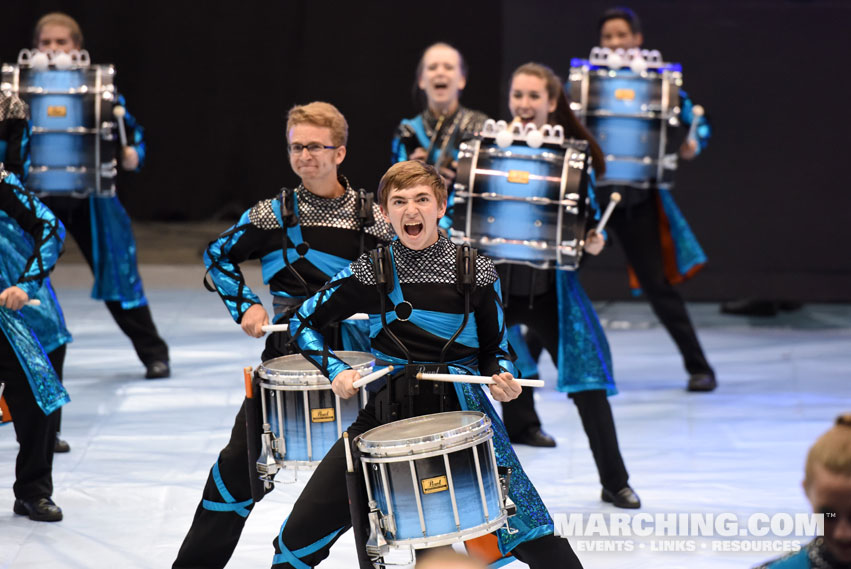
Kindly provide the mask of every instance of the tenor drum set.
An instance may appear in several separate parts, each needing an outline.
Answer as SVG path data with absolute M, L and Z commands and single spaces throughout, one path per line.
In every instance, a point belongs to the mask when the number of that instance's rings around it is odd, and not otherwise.
M 114 84 L 115 70 L 113 66 L 92 64 L 89 55 L 85 50 L 68 53 L 54 52 L 42 52 L 24 49 L 20 52 L 17 64 L 3 64 L 0 70 L 0 91 L 17 95 L 29 105 L 32 120 L 31 159 L 27 187 L 39 195 L 68 195 L 83 197 L 88 195 L 111 196 L 115 193 L 114 179 L 117 172 L 117 158 L 116 131 L 122 110 L 117 104 L 118 97 Z

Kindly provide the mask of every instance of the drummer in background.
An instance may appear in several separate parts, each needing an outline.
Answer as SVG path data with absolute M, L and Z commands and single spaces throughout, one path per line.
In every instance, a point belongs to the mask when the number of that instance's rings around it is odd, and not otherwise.
M 286 190 L 258 203 L 244 213 L 236 224 L 209 245 L 204 258 L 210 277 L 232 317 L 248 336 L 259 338 L 265 335 L 262 327 L 270 322 L 269 314 L 257 295 L 246 284 L 239 265 L 250 260 L 261 260 L 264 278 L 273 296 L 274 322 L 286 323 L 300 303 L 367 249 L 394 238 L 392 228 L 384 220 L 370 193 L 355 190 L 338 170 L 346 155 L 348 126 L 345 118 L 332 104 L 313 102 L 289 110 L 286 130 L 290 165 L 302 182 L 294 191 Z M 230 440 L 211 470 L 192 524 L 173 565 L 175 569 L 223 568 L 232 555 L 255 500 L 263 498 L 263 492 L 252 492 L 252 478 L 257 479 L 256 456 L 250 457 L 246 419 L 247 399 L 236 416 Z M 368 337 L 366 321 L 331 326 L 323 331 L 331 337 L 335 348 L 368 352 Z M 295 352 L 287 332 L 277 332 L 268 335 L 261 358 L 263 362 Z M 257 423 L 257 432 L 250 433 L 259 447 L 260 427 Z
M 146 368 L 145 377 L 149 379 L 164 378 L 170 375 L 168 347 L 157 331 L 143 290 L 136 259 L 136 245 L 129 218 L 117 196 L 105 197 L 92 195 L 83 199 L 67 196 L 48 196 L 43 200 L 63 222 L 77 243 L 86 261 L 93 270 L 97 298 L 103 300 L 119 327 L 130 339 L 139 358 Z M 34 28 L 34 47 L 39 50 L 68 52 L 83 48 L 83 35 L 77 22 L 65 13 L 51 13 L 42 17 Z M 119 163 L 124 170 L 138 171 L 144 163 L 145 147 L 142 128 L 129 113 L 124 116 L 130 144 L 122 148 Z M 119 95 L 118 103 L 124 107 L 124 99 Z
M 63 520 L 62 510 L 52 501 L 53 487 L 52 472 L 58 409 L 69 400 L 56 372 L 61 370 L 65 351 L 63 344 L 71 339 L 66 330 L 56 324 L 62 314 L 48 283 L 48 276 L 60 254 L 65 233 L 61 223 L 37 198 L 19 185 L 15 176 L 0 169 L 0 255 L 4 261 L 0 265 L 0 381 L 5 383 L 4 398 L 8 406 L 20 448 L 16 459 L 13 512 L 36 521 L 52 522 Z M 27 306 L 29 299 L 38 299 L 43 303 L 39 307 Z
M 715 374 L 704 353 L 687 311 L 684 301 L 673 285 L 690 277 L 704 264 L 705 258 L 696 239 L 675 204 L 669 191 L 656 188 L 645 189 L 607 185 L 608 192 L 620 192 L 624 199 L 611 216 L 610 226 L 622 247 L 640 288 L 646 295 L 655 313 L 678 347 L 689 375 L 687 391 L 706 392 L 714 390 L 717 386 Z M 640 22 L 636 14 L 628 8 L 620 7 L 605 11 L 599 21 L 600 46 L 615 49 L 639 48 L 643 42 Z M 704 114 L 696 127 L 697 141 L 687 137 L 679 149 L 680 159 L 691 160 L 706 146 L 710 135 L 710 127 Z M 691 267 L 687 274 L 667 275 L 666 267 L 679 267 L 676 261 L 666 262 L 666 257 L 674 252 L 662 249 L 663 232 L 668 233 L 665 240 L 692 257 L 683 265 Z M 680 91 L 683 124 L 689 127 L 693 118 L 691 101 L 685 92 Z M 601 195 L 601 205 L 605 207 L 608 195 Z M 661 219 L 660 210 L 669 218 Z M 663 200 L 670 206 L 663 208 Z
M 401 374 L 369 384 L 370 399 L 348 430 L 350 438 L 393 420 L 464 408 L 486 412 L 493 424 L 497 464 L 512 469 L 509 492 L 519 511 L 510 524 L 517 532 L 497 531 L 501 551 L 509 551 L 529 566 L 542 569 L 582 567 L 567 540 L 553 535 L 553 523 L 545 507 L 514 454 L 502 424 L 480 384 L 455 383 L 438 393 L 422 384 L 416 389 L 404 363 L 435 365 L 462 373 L 484 373 L 495 380 L 489 391 L 496 400 L 505 401 L 517 398 L 522 388 L 516 381 L 503 323 L 499 279 L 491 261 L 480 254 L 475 260 L 473 274 L 459 274 L 458 249 L 437 230 L 440 217 L 446 212 L 447 188 L 436 168 L 413 160 L 392 165 L 379 182 L 378 196 L 383 214 L 399 236 L 389 247 L 361 256 L 314 296 L 304 302 L 290 322 L 290 328 L 302 352 L 332 381 L 332 390 L 341 397 L 350 398 L 359 391 L 352 385 L 360 376 L 332 353 L 321 329 L 360 311 L 378 319 L 387 310 L 388 325 L 380 327 L 371 339 L 371 349 L 379 360 L 401 366 Z M 273 543 L 277 551 L 272 565 L 277 568 L 314 567 L 327 557 L 332 545 L 352 524 L 347 487 L 344 441 L 337 442 L 315 470 Z M 372 255 L 387 262 L 387 271 L 379 275 L 393 286 L 379 289 Z M 462 342 L 453 340 L 467 308 L 471 310 Z M 467 286 L 460 284 L 465 277 L 473 281 Z
M 498 269 L 505 286 L 505 315 L 507 325 L 524 324 L 541 341 L 558 367 L 558 390 L 566 392 L 576 405 L 593 454 L 602 486 L 602 499 L 622 508 L 639 508 L 640 499 L 628 483 L 628 474 L 620 452 L 611 407 L 606 396 L 616 394 L 609 345 L 593 306 L 583 290 L 575 271 L 533 269 L 523 265 L 501 264 Z M 535 63 L 526 63 L 513 72 L 508 102 L 512 117 L 524 124 L 533 124 L 539 128 L 548 123 L 563 126 L 566 137 L 587 141 L 590 145 L 591 163 L 596 173 L 605 173 L 605 161 L 600 147 L 570 109 L 559 79 L 549 67 Z M 592 229 L 586 236 L 585 251 L 596 256 L 604 247 L 604 237 Z M 596 204 L 592 173 L 589 189 L 592 204 Z
M 438 42 L 426 47 L 417 66 L 414 86 L 415 98 L 425 107 L 419 115 L 401 121 L 392 142 L 391 162 L 396 163 L 411 159 L 438 166 L 449 188 L 447 214 L 441 218 L 440 227 L 446 231 L 452 226 L 454 198 L 453 185 L 456 176 L 457 158 L 460 143 L 480 131 L 487 117 L 484 113 L 460 106 L 460 96 L 467 82 L 468 67 L 461 53 L 455 47 L 443 42 Z M 503 404 L 503 417 L 512 443 L 543 447 L 555 447 L 555 440 L 542 430 L 540 420 L 535 410 L 532 389 L 528 388 L 517 400 Z M 527 352 L 519 327 L 513 327 L 509 332 L 509 343 L 523 355 Z M 522 358 L 523 365 L 519 366 L 523 377 L 537 377 L 538 371 L 534 361 L 529 358 Z

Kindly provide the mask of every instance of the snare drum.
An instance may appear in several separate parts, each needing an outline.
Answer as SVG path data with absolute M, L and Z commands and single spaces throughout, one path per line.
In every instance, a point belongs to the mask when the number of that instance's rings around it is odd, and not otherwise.
M 90 65 L 87 58 L 74 60 L 68 69 L 56 69 L 53 65 L 33 67 L 28 52 L 24 49 L 17 65 L 4 64 L 0 70 L 0 90 L 16 94 L 30 106 L 32 130 L 31 143 L 31 163 L 27 185 L 28 189 L 42 195 L 72 195 L 81 197 L 93 193 L 102 196 L 112 196 L 115 192 L 114 179 L 117 172 L 115 124 L 112 110 L 117 98 L 114 85 L 115 70 L 112 65 Z
M 314 468 L 357 416 L 362 396 L 342 400 L 332 392 L 330 381 L 300 353 L 276 358 L 263 363 L 257 370 L 260 382 L 262 413 L 264 426 L 263 447 L 257 469 L 267 478 L 282 468 L 307 469 Z M 337 356 L 363 375 L 369 373 L 374 363 L 374 358 L 371 354 L 362 352 L 338 351 Z
M 559 143 L 544 143 L 536 148 L 528 145 L 523 136 L 518 136 L 507 146 L 498 146 L 495 136 L 482 135 L 461 145 L 455 195 L 453 241 L 470 243 L 498 263 L 526 264 L 535 268 L 573 270 L 578 266 L 582 254 L 588 213 L 588 179 L 589 158 L 586 141 L 563 140 Z
M 355 439 L 361 455 L 370 507 L 377 512 L 378 528 L 389 546 L 396 548 L 420 549 L 446 545 L 485 535 L 506 524 L 507 514 L 503 489 L 498 476 L 496 459 L 492 440 L 493 432 L 490 419 L 481 412 L 459 411 L 410 418 L 383 425 L 366 432 Z
M 671 139 L 669 126 L 679 126 L 680 105 L 681 67 L 677 64 L 663 63 L 658 52 L 636 51 L 618 52 L 614 63 L 607 61 L 613 52 L 604 48 L 595 48 L 590 60 L 573 59 L 566 88 L 571 100 L 571 108 L 584 123 L 600 145 L 606 157 L 606 176 L 598 181 L 598 185 L 624 185 L 643 188 L 653 187 L 670 188 L 676 167 L 676 148 Z M 640 65 L 628 65 L 638 58 Z

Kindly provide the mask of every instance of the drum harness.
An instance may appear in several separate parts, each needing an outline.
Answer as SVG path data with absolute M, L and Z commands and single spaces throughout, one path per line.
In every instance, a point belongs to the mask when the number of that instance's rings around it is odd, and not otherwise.
M 304 291 L 304 298 L 285 298 L 273 295 L 273 303 L 276 320 L 286 320 L 304 300 L 316 292 L 311 290 L 307 282 L 289 260 L 287 254 L 287 245 L 291 241 L 287 230 L 299 224 L 299 218 L 296 212 L 296 199 L 294 190 L 284 187 L 280 193 L 282 226 L 283 230 L 282 245 L 282 255 L 285 267 L 292 274 Z M 373 211 L 374 195 L 363 189 L 358 189 L 356 213 L 358 221 L 360 247 L 359 254 L 365 252 L 365 229 L 375 224 Z M 222 267 L 218 260 L 214 260 L 205 273 L 203 284 L 209 292 L 218 292 L 214 285 L 208 281 L 207 276 L 214 267 L 235 281 L 240 281 L 239 275 Z M 222 295 L 223 299 L 235 302 L 238 306 L 244 299 L 243 292 L 246 284 L 241 281 L 236 295 Z M 292 244 L 300 259 L 304 259 L 310 249 L 309 241 L 303 241 Z M 219 239 L 231 236 L 247 227 L 249 223 L 233 227 L 220 235 Z M 293 341 L 291 337 L 287 344 Z
M 378 391 L 376 398 L 376 412 L 380 421 L 387 422 L 415 416 L 414 396 L 426 395 L 437 399 L 439 412 L 450 410 L 450 402 L 444 382 L 433 382 L 433 389 L 431 393 L 421 391 L 420 382 L 416 377 L 416 373 L 446 371 L 447 366 L 445 362 L 447 351 L 469 322 L 471 296 L 476 290 L 476 266 L 477 250 L 466 244 L 456 246 L 456 288 L 464 297 L 464 312 L 461 324 L 441 349 L 439 361 L 435 364 L 414 363 L 407 347 L 389 327 L 386 318 L 386 305 L 388 296 L 394 286 L 394 266 L 389 247 L 381 244 L 369 253 L 380 300 L 380 308 L 379 312 L 382 328 L 402 352 L 407 362 L 402 375 L 392 374 L 386 381 L 387 391 Z M 407 321 L 413 308 L 407 300 L 394 307 L 398 320 Z M 404 377 L 406 408 L 403 413 L 400 402 L 395 398 L 396 380 Z

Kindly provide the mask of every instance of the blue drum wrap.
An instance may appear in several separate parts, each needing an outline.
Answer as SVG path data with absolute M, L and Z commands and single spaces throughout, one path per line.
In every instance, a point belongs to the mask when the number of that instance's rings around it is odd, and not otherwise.
M 676 154 L 668 135 L 669 121 L 677 122 L 680 111 L 679 86 L 681 82 L 680 67 L 675 64 L 667 64 L 660 68 L 640 73 L 625 69 L 611 70 L 593 65 L 586 60 L 574 59 L 570 79 L 565 87 L 571 98 L 572 106 L 598 142 L 607 158 L 605 179 L 599 181 L 601 185 L 614 184 L 634 185 L 643 187 L 650 183 L 663 187 L 671 184 L 675 163 L 667 164 L 663 162 L 665 156 Z
M 31 143 L 32 164 L 37 168 L 31 174 L 28 185 L 35 191 L 82 191 L 85 187 L 84 180 L 79 174 L 63 168 L 79 166 L 82 158 L 84 140 L 83 136 L 69 132 L 37 132 L 39 128 L 54 130 L 67 130 L 84 127 L 83 98 L 80 94 L 69 94 L 70 91 L 78 91 L 80 87 L 86 85 L 84 72 L 80 70 L 52 70 L 35 72 L 31 76 L 30 86 L 43 88 L 47 94 L 32 94 L 29 99 L 32 118 L 32 125 L 36 131 L 32 134 Z M 41 171 L 37 170 L 39 166 L 64 169 Z
M 587 158 L 579 168 L 567 167 L 565 154 L 576 153 L 576 148 L 550 145 L 535 149 L 520 143 L 501 149 L 491 140 L 483 139 L 477 151 L 474 145 L 463 145 L 459 161 L 459 182 L 466 183 L 469 194 L 456 187 L 455 230 L 464 234 L 471 244 L 497 262 L 527 263 L 546 268 L 553 267 L 557 259 L 556 246 L 571 242 L 575 244 L 584 238 L 587 210 Z M 579 253 L 575 251 L 571 254 L 563 253 L 560 268 L 574 268 L 579 262 Z M 553 203 L 542 203 L 543 200 L 572 200 L 572 206 L 566 207 Z M 494 238 L 527 243 L 491 243 Z M 481 194 L 495 194 L 510 199 L 489 199 Z M 527 242 L 534 242 L 543 246 L 537 247 Z M 561 214 L 561 230 L 559 234 L 559 218 Z
M 276 358 L 263 363 L 258 369 L 263 407 L 263 422 L 269 425 L 268 431 L 274 441 L 275 448 L 265 449 L 280 467 L 311 468 L 318 464 L 350 424 L 354 422 L 360 410 L 361 396 L 344 400 L 337 397 L 331 389 L 331 383 L 303 355 L 295 354 Z M 347 351 L 338 351 L 337 355 L 363 375 L 370 372 L 375 358 L 367 352 Z
M 266 391 L 269 424 L 273 433 L 280 434 L 282 426 L 286 448 L 285 453 L 275 452 L 275 459 L 282 464 L 292 461 L 305 462 L 319 462 L 339 438 L 337 422 L 336 397 L 329 387 L 328 389 L 307 391 L 309 417 L 305 416 L 304 391 Z M 340 402 L 340 412 L 342 416 L 343 430 L 355 420 L 359 411 L 358 396 Z M 282 398 L 283 419 L 278 414 L 277 397 Z M 307 427 L 309 423 L 311 442 L 311 452 L 308 452 L 307 437 Z
M 372 484 L 375 491 L 375 498 L 383 512 L 388 512 L 388 499 L 395 515 L 397 530 L 395 536 L 396 540 L 418 539 L 424 537 L 420 524 L 415 494 L 419 492 L 422 503 L 427 536 L 433 537 L 456 533 L 459 528 L 455 527 L 451 498 L 448 488 L 439 486 L 433 490 L 423 490 L 424 481 L 438 479 L 446 475 L 443 455 L 414 460 L 416 476 L 421 486 L 414 488 L 409 463 L 387 463 L 390 496 L 385 495 L 377 466 L 373 465 L 370 470 Z M 499 495 L 496 485 L 487 482 L 494 479 L 493 465 L 486 443 L 475 447 L 448 453 L 460 523 L 460 530 L 475 528 L 495 519 L 500 513 Z M 485 490 L 485 497 L 490 520 L 485 519 L 474 459 L 473 452 L 478 453 Z

